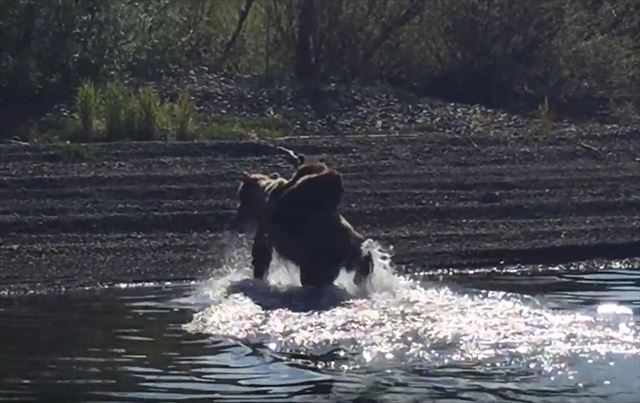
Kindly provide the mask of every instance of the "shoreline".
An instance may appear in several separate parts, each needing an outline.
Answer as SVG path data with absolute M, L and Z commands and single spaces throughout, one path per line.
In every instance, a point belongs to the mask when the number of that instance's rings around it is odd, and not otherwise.
M 412 136 L 337 136 L 291 137 L 277 141 L 297 152 L 328 155 L 332 164 L 345 176 L 345 194 L 340 208 L 349 221 L 375 241 L 394 247 L 393 263 L 411 270 L 427 268 L 431 270 L 538 264 L 556 264 L 595 259 L 640 258 L 640 131 L 617 129 L 608 134 L 567 131 L 548 136 L 524 136 L 474 135 L 472 142 L 453 135 L 428 133 Z M 73 288 L 112 283 L 181 279 L 198 279 L 220 264 L 221 251 L 229 246 L 225 233 L 233 216 L 238 176 L 244 170 L 291 174 L 291 168 L 285 159 L 244 142 L 169 143 L 87 143 L 88 157 L 77 160 L 54 158 L 58 145 L 0 145 L 0 240 L 0 293 L 15 293 L 62 288 Z

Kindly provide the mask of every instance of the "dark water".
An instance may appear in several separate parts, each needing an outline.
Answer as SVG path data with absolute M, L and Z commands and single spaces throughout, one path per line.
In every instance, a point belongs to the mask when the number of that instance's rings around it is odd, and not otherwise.
M 294 309 L 296 299 L 311 298 L 302 292 L 269 290 L 244 279 L 237 289 L 262 300 L 263 309 L 246 299 L 228 299 L 219 292 L 234 279 L 227 278 L 196 284 L 165 284 L 80 291 L 65 294 L 0 298 L 0 400 L 31 401 L 298 401 L 396 401 L 639 402 L 640 372 L 637 332 L 640 315 L 640 271 L 605 269 L 596 272 L 544 273 L 533 275 L 457 276 L 445 279 L 450 285 L 433 282 L 416 283 L 400 297 L 368 296 L 367 301 L 345 308 L 339 292 L 319 297 L 328 304 L 321 316 Z M 356 326 L 343 319 L 356 311 L 370 319 Z M 231 340 L 214 333 L 225 330 L 242 339 Z M 334 346 L 326 342 L 327 331 L 336 334 Z M 247 317 L 260 316 L 260 324 L 247 322 Z M 501 346 L 490 346 L 493 337 L 502 339 Z

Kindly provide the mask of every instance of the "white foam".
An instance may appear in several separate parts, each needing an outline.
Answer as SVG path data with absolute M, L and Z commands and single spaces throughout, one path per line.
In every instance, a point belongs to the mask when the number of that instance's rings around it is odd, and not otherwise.
M 363 288 L 359 290 L 352 282 L 352 275 L 341 273 L 334 287 L 321 292 L 300 288 L 296 270 L 280 262 L 275 264 L 266 282 L 251 280 L 248 265 L 224 273 L 211 280 L 206 286 L 214 297 L 212 305 L 194 315 L 193 320 L 184 326 L 187 331 L 264 342 L 273 350 L 320 354 L 340 349 L 349 360 L 348 366 L 392 360 L 404 362 L 425 361 L 435 364 L 454 362 L 492 362 L 503 360 L 522 360 L 530 363 L 530 368 L 550 370 L 566 361 L 566 355 L 576 354 L 639 353 L 638 330 L 631 316 L 625 316 L 614 322 L 590 312 L 574 312 L 556 311 L 546 308 L 532 299 L 503 292 L 457 292 L 445 286 L 431 287 L 392 272 L 389 254 L 385 253 L 372 241 L 364 246 L 374 253 L 374 272 Z
M 605 303 L 597 306 L 597 313 L 601 315 L 633 315 L 633 311 L 628 307 L 613 303 Z

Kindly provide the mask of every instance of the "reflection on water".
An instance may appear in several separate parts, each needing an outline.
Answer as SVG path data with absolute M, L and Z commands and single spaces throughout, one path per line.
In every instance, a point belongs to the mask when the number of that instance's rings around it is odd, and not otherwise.
M 449 401 L 513 401 L 536 402 L 596 401 L 634 402 L 639 400 L 640 380 L 638 331 L 640 300 L 640 272 L 633 270 L 601 270 L 597 272 L 538 273 L 534 275 L 454 276 L 448 284 L 420 282 L 382 272 L 369 286 L 366 295 L 351 296 L 339 287 L 317 294 L 286 285 L 295 277 L 283 270 L 271 277 L 274 287 L 247 279 L 247 270 L 239 268 L 198 284 L 160 284 L 145 287 L 100 289 L 56 295 L 0 298 L 0 400 L 81 401 L 207 400 L 214 401 L 347 401 L 359 398 L 388 401 L 419 399 Z

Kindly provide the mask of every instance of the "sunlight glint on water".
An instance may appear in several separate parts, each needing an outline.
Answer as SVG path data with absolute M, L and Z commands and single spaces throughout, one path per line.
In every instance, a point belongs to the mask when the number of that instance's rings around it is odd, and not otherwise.
M 625 309 L 606 308 L 604 314 L 596 310 L 577 312 L 554 311 L 540 304 L 534 299 L 504 292 L 484 291 L 465 292 L 453 290 L 445 286 L 432 287 L 393 273 L 389 256 L 371 241 L 366 245 L 375 255 L 374 274 L 362 291 L 352 283 L 352 276 L 343 272 L 335 283 L 340 286 L 319 292 L 300 288 L 297 269 L 275 259 L 266 282 L 252 280 L 247 256 L 233 255 L 230 263 L 204 285 L 198 295 L 210 297 L 212 305 L 198 313 L 184 328 L 189 331 L 265 343 L 275 352 L 296 352 L 314 355 L 333 353 L 336 359 L 328 364 L 342 369 L 373 365 L 390 366 L 410 363 L 436 365 L 462 363 L 494 365 L 520 365 L 540 371 L 550 372 L 565 367 L 568 357 L 578 355 L 595 359 L 611 353 L 638 354 L 640 350 L 637 325 Z

